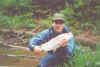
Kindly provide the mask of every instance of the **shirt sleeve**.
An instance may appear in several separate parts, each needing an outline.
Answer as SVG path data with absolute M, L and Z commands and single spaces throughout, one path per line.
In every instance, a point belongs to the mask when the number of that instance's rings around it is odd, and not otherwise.
M 45 30 L 44 31 L 39 33 L 38 35 L 34 37 L 29 40 L 29 47 L 31 51 L 33 49 L 33 47 L 38 46 L 47 41 L 48 34 L 48 30 L 49 29 Z
M 73 56 L 73 52 L 75 41 L 73 36 L 68 42 L 67 45 L 66 49 L 67 47 L 67 51 L 69 56 Z
M 74 35 L 71 39 L 70 37 L 70 40 L 68 40 L 66 48 L 66 50 L 69 56 L 73 56 L 74 42 L 75 44 Z M 69 32 L 70 32 L 70 31 L 67 26 L 64 25 L 64 31 Z

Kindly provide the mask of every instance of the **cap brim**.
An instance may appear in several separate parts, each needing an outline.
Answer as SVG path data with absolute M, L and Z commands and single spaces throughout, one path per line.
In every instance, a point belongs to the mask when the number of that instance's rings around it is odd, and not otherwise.
M 62 18 L 53 18 L 53 20 L 63 20 L 64 22 L 64 19 Z

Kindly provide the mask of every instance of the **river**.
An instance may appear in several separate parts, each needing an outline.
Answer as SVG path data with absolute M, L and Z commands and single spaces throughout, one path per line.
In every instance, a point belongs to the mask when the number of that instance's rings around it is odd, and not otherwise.
M 36 67 L 37 63 L 39 62 L 40 58 L 40 56 L 43 56 L 45 54 L 39 55 L 35 55 L 31 52 L 22 51 L 16 50 L 11 50 L 7 48 L 5 48 L 1 46 L 0 47 L 0 66 L 12 66 L 25 67 Z M 30 56 L 38 56 L 39 58 L 28 58 L 18 57 L 4 56 L 2 55 L 5 54 L 10 54 L 8 53 L 15 55 L 21 55 L 19 54 L 27 56 L 29 55 Z

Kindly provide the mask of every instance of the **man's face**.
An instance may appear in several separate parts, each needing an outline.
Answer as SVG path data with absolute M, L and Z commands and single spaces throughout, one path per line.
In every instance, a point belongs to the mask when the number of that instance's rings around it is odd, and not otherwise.
M 55 20 L 54 22 L 53 20 L 53 25 L 54 31 L 58 32 L 62 32 L 63 31 L 64 21 L 62 20 Z

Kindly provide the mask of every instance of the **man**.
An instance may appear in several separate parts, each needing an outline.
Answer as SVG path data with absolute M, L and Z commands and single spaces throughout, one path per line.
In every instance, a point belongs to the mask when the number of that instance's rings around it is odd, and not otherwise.
M 30 49 L 34 51 L 36 53 L 41 53 L 40 49 L 35 47 L 38 46 L 46 42 L 47 42 L 58 35 L 61 35 L 59 34 L 70 32 L 66 26 L 63 24 L 65 23 L 64 19 L 64 15 L 62 14 L 55 14 L 53 19 L 51 28 L 47 29 L 42 32 L 39 33 L 41 34 L 39 34 L 35 37 L 30 40 L 29 45 Z M 57 48 L 59 49 L 49 51 L 48 54 L 41 59 L 40 62 L 37 67 L 54 67 L 55 65 L 61 63 L 59 62 L 63 62 L 63 61 L 66 57 L 67 56 L 73 56 L 74 41 L 74 37 L 72 38 L 67 42 L 68 41 L 64 39 L 60 44 L 60 48 Z

